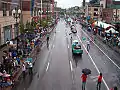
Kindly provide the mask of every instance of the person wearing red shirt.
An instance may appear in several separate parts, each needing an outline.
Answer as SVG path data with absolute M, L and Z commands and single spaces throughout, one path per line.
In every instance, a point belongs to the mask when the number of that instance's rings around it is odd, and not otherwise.
M 82 74 L 81 78 L 82 80 L 82 90 L 85 90 L 86 81 L 87 79 L 87 75 L 86 74 Z
M 109 90 L 118 90 L 118 89 L 115 85 L 114 87 Z
M 98 77 L 97 86 L 97 90 L 100 90 L 101 88 L 102 77 L 102 73 L 100 73 L 100 75 Z

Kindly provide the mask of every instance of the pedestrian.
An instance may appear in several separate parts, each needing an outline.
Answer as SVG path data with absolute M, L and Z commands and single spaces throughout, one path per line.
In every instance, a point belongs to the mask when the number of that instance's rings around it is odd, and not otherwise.
M 83 73 L 81 77 L 82 79 L 82 90 L 85 90 L 86 81 L 87 79 L 87 75 Z
M 117 86 L 114 86 L 114 87 L 109 90 L 118 90 Z
M 101 88 L 102 77 L 102 73 L 100 73 L 98 77 L 97 84 L 97 90 L 100 90 Z
M 90 47 L 90 41 L 88 39 L 87 44 L 87 50 L 89 53 Z
M 25 79 L 25 75 L 26 69 L 25 63 L 22 64 L 22 71 L 24 80 Z
M 12 58 L 15 59 L 13 58 L 17 56 L 17 53 L 14 49 L 14 51 L 12 51 Z
M 27 63 L 29 64 L 29 74 L 30 74 L 34 73 L 32 72 L 33 66 L 32 62 Z
M 18 56 L 17 55 L 16 59 L 19 65 L 20 65 L 20 57 Z
M 8 38 L 7 37 L 6 44 L 8 45 L 10 42 Z
M 32 41 L 31 44 L 31 48 L 34 49 L 34 41 Z

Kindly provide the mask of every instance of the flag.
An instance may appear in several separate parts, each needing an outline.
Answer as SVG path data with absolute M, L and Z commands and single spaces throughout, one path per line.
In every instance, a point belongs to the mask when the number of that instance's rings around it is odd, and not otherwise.
M 30 6 L 31 12 L 31 16 L 33 16 L 33 14 L 34 2 L 36 1 L 32 0 L 31 1 L 31 8 Z

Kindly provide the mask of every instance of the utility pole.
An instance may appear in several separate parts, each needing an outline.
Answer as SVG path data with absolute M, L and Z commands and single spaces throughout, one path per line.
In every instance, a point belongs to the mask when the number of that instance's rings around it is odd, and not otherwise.
M 23 16 L 22 9 L 23 11 L 22 6 L 22 2 L 23 4 L 22 0 L 20 0 L 20 9 L 21 11 L 20 22 L 23 23 Z
M 118 18 L 117 13 L 117 9 L 116 7 L 116 12 L 115 23 L 117 20 L 117 16 Z
M 47 3 L 47 22 L 48 20 L 48 1 Z
M 42 20 L 42 0 L 41 1 L 41 17 L 40 15 L 41 18 L 40 19 Z

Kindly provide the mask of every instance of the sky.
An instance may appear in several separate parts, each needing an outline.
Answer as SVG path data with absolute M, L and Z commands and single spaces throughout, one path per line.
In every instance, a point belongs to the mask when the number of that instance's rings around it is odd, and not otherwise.
M 57 5 L 58 7 L 67 8 L 75 6 L 82 6 L 82 1 L 84 0 L 54 0 L 57 1 Z M 116 1 L 120 1 L 120 0 L 114 0 Z M 89 0 L 86 0 L 87 3 Z
M 84 0 L 54 0 L 57 1 L 57 5 L 58 7 L 67 8 L 75 6 L 81 6 L 82 5 L 82 1 Z M 90 0 L 85 0 L 88 1 Z

